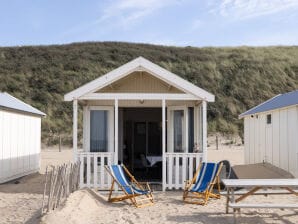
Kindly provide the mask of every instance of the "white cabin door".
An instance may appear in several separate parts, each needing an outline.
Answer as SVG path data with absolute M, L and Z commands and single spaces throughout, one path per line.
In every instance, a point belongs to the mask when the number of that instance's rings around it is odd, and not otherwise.
M 114 150 L 114 116 L 113 107 L 112 107 L 91 106 L 89 110 L 89 139 L 88 143 L 89 147 L 88 147 L 90 152 L 113 152 Z
M 168 128 L 167 126 L 168 133 L 168 137 L 167 152 L 174 152 L 179 153 L 184 152 L 188 152 L 188 118 L 187 107 L 185 106 L 180 106 L 178 107 L 174 106 L 172 107 L 168 107 Z

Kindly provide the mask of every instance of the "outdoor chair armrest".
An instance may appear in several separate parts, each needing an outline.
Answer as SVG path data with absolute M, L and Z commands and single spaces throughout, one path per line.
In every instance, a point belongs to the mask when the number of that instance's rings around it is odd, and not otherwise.
M 143 190 L 147 190 L 151 191 L 151 189 L 149 185 L 149 182 L 134 182 L 133 184 L 136 186 L 138 186 L 138 184 L 142 191 Z

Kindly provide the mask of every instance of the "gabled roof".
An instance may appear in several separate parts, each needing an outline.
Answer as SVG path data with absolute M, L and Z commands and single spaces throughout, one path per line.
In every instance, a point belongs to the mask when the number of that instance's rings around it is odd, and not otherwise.
M 274 97 L 255 107 L 239 115 L 239 118 L 241 118 L 245 116 L 254 114 L 262 112 L 269 111 L 276 109 L 282 108 L 294 105 L 298 105 L 298 90 L 290 92 L 284 94 L 280 94 Z
M 19 112 L 23 112 L 37 115 L 41 116 L 45 116 L 46 114 L 35 108 L 27 104 L 20 100 L 5 92 L 4 93 L 0 92 L 0 109 L 14 110 Z
M 152 75 L 185 92 L 193 95 L 199 98 L 210 102 L 214 102 L 214 95 L 198 87 L 175 74 L 157 65 L 142 57 L 139 57 L 135 59 L 100 77 L 72 91 L 68 93 L 64 96 L 64 101 L 72 101 L 73 99 L 77 99 L 86 94 L 94 92 L 130 74 L 135 71 L 147 71 Z

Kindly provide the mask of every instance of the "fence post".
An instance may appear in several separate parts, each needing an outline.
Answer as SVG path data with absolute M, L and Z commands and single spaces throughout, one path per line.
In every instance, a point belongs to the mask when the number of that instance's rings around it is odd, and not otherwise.
M 61 139 L 61 135 L 59 133 L 59 152 L 61 152 L 61 144 L 62 140 Z

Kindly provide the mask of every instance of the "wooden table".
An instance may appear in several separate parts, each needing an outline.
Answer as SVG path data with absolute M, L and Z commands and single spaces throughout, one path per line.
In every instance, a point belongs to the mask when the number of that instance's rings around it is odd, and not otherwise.
M 241 208 L 279 208 L 283 209 L 288 208 L 298 208 L 298 203 L 294 204 L 275 204 L 269 203 L 271 204 L 266 204 L 254 203 L 256 204 L 248 203 L 238 203 L 251 195 L 262 194 L 262 195 L 277 194 L 287 193 L 292 194 L 298 196 L 297 188 L 298 190 L 298 179 L 223 179 L 222 181 L 225 185 L 227 189 L 227 193 L 226 212 L 227 214 L 229 211 L 229 207 L 233 208 L 234 216 L 235 221 L 235 211 Z M 238 188 L 244 188 L 248 191 L 241 191 L 244 193 L 239 194 L 234 190 Z M 285 192 L 277 192 L 270 189 L 281 189 Z M 237 194 L 239 198 L 234 198 Z

